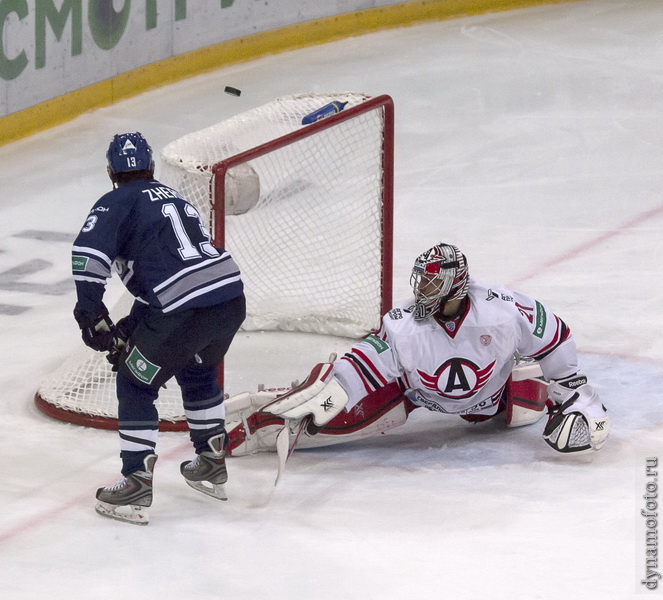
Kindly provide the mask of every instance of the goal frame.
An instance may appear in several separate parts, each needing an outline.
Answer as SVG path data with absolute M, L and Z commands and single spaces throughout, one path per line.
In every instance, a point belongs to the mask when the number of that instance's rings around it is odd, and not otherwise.
M 212 166 L 212 177 L 210 181 L 212 203 L 211 220 L 214 245 L 224 247 L 225 241 L 225 175 L 231 168 L 262 156 L 274 150 L 294 143 L 349 120 L 360 114 L 381 108 L 384 112 L 384 119 L 382 157 L 382 227 L 381 236 L 382 242 L 381 257 L 381 314 L 385 314 L 392 306 L 393 250 L 394 148 L 394 100 L 388 95 L 381 95 L 306 126 L 291 133 L 279 137 L 221 161 Z

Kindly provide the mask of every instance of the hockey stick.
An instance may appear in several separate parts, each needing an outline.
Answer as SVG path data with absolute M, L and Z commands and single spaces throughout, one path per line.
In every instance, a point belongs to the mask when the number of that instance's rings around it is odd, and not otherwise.
M 281 477 L 284 472 L 286 463 L 294 450 L 301 434 L 311 421 L 311 416 L 309 415 L 294 423 L 292 428 L 287 424 L 278 432 L 276 439 L 276 449 L 279 462 L 278 466 L 278 470 L 274 485 L 276 487 Z

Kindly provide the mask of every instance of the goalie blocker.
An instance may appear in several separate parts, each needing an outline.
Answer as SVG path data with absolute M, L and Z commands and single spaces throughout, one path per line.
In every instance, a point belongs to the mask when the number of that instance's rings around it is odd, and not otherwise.
M 343 410 L 347 397 L 339 384 L 331 375 L 332 366 L 329 362 L 316 365 L 305 382 L 293 388 L 281 388 L 261 389 L 255 393 L 244 392 L 226 400 L 226 427 L 228 434 L 227 455 L 240 456 L 265 451 L 276 451 L 276 437 L 288 421 L 297 421 L 308 416 L 312 416 L 312 425 L 305 430 L 298 441 L 298 447 L 321 447 L 371 437 L 404 424 L 412 411 L 418 407 L 407 398 L 398 383 L 391 383 L 368 395 L 349 411 Z M 537 364 L 517 365 L 507 383 L 503 410 L 508 428 L 537 423 L 544 415 L 548 398 L 546 382 L 538 378 L 542 372 Z

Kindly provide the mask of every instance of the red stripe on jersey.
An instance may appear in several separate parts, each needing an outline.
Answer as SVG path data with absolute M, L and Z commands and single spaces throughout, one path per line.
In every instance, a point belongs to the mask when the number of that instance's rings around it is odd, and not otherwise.
M 562 325 L 560 319 L 555 315 L 556 324 L 557 328 L 554 336 L 552 341 L 545 347 L 536 354 L 534 358 L 535 358 L 543 354 L 547 354 L 553 351 L 557 347 L 567 340 L 570 335 L 570 329 L 566 328 L 563 338 L 561 334 L 562 330 Z
M 352 353 L 361 358 L 364 366 L 368 368 L 372 373 L 380 382 L 383 386 L 387 384 L 387 380 L 363 352 L 354 347 Z
M 350 359 L 346 356 L 342 356 L 340 360 L 344 360 L 348 362 L 352 367 L 355 371 L 358 377 L 363 384 L 365 389 L 366 389 L 367 393 L 371 393 L 373 391 L 373 387 L 369 385 L 368 381 L 366 380 L 358 366 L 354 362 L 354 361 Z
M 409 389 L 412 387 L 407 376 L 407 373 L 404 372 L 401 377 L 402 380 L 406 388 Z

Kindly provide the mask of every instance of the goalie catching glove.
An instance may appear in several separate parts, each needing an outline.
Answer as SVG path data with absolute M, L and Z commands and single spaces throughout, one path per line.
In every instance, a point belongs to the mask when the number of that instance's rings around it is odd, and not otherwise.
M 551 447 L 560 452 L 576 452 L 589 449 L 599 450 L 605 442 L 608 436 L 610 428 L 610 420 L 607 415 L 607 411 L 600 401 L 598 394 L 588 382 L 586 376 L 579 374 L 551 382 L 547 388 L 548 396 L 556 406 L 551 413 L 543 434 L 543 438 Z
M 309 416 L 318 431 L 342 411 L 349 399 L 347 394 L 340 384 L 332 375 L 333 363 L 320 363 L 313 368 L 306 381 L 289 392 L 262 407 L 260 412 L 269 413 L 290 420 L 300 420 Z M 314 433 L 313 429 L 309 427 L 309 433 Z

